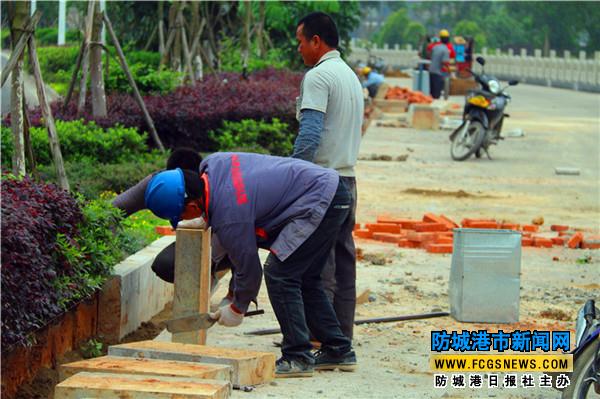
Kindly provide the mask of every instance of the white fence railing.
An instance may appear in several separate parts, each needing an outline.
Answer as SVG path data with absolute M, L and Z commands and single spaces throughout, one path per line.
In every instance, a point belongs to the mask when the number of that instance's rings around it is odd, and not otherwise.
M 600 92 L 600 52 L 594 52 L 594 59 L 588 59 L 584 51 L 579 52 L 578 57 L 573 57 L 569 51 L 565 51 L 562 58 L 557 56 L 556 51 L 550 50 L 549 57 L 542 57 L 542 51 L 538 49 L 534 50 L 534 55 L 527 54 L 527 49 L 521 49 L 519 54 L 515 54 L 513 49 L 503 53 L 496 49 L 493 53 L 484 47 L 481 53 L 486 59 L 486 72 L 504 80 L 517 79 L 522 82 L 526 83 L 586 91 Z M 417 51 L 409 45 L 403 50 L 397 45 L 392 48 L 386 45 L 382 48 L 372 48 L 370 51 L 353 43 L 352 51 L 349 58 L 349 62 L 368 61 L 369 55 L 382 58 L 387 65 L 396 66 L 402 68 L 415 68 L 419 59 Z

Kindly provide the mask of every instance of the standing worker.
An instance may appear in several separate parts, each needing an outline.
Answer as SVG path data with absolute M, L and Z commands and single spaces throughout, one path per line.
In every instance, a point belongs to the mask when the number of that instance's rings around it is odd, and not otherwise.
M 339 173 L 341 181 L 347 186 L 351 194 L 350 209 L 340 228 L 340 232 L 328 258 L 322 276 L 326 292 L 333 305 L 343 333 L 352 340 L 356 300 L 356 254 L 352 233 L 355 222 L 357 191 L 354 168 L 357 160 L 363 122 L 364 98 L 360 82 L 353 70 L 342 60 L 337 49 L 339 38 L 336 24 L 330 16 L 321 12 L 315 12 L 304 17 L 297 23 L 296 34 L 298 49 L 306 66 L 313 67 L 306 74 L 302 82 L 300 96 L 297 100 L 297 117 L 300 123 L 299 133 L 294 145 L 293 157 L 312 162 L 318 165 L 334 169 Z
M 366 66 L 361 69 L 361 75 L 365 78 L 361 86 L 367 89 L 369 93 L 369 97 L 374 98 L 377 94 L 379 88 L 384 81 L 385 78 L 384 75 L 378 73 L 372 70 L 370 67 Z
M 331 249 L 335 242 L 339 231 L 350 211 L 351 194 L 336 172 L 301 160 L 247 153 L 214 153 L 201 163 L 199 172 L 177 169 L 158 173 L 150 181 L 145 192 L 145 204 L 156 216 L 169 219 L 174 226 L 182 219 L 202 217 L 223 246 L 234 268 L 234 295 L 232 303 L 222 307 L 211 316 L 222 325 L 233 327 L 241 324 L 250 301 L 257 296 L 261 283 L 262 270 L 258 252 L 259 247 L 271 251 L 264 266 L 265 280 L 270 300 L 283 334 L 282 357 L 276 362 L 276 377 L 311 377 L 313 370 L 338 368 L 352 371 L 356 366 L 356 357 L 349 340 L 342 332 L 332 306 L 324 292 L 321 275 Z M 314 356 L 309 338 L 309 329 L 322 344 L 322 350 Z
M 452 53 L 450 50 L 451 43 L 449 43 L 449 32 L 444 29 L 440 31 L 440 38 L 441 42 L 433 46 L 431 50 L 431 62 L 429 66 L 430 88 L 431 96 L 436 99 L 440 97 L 442 89 L 444 88 L 444 79 L 449 74 L 450 68 L 450 63 L 451 59 L 454 55 L 454 51 L 452 46 Z

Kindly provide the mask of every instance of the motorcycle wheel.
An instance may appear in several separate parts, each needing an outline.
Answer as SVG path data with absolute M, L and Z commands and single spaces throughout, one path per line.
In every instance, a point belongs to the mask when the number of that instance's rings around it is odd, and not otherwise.
M 469 158 L 473 154 L 478 151 L 481 146 L 485 136 L 485 129 L 480 121 L 473 121 L 463 127 L 463 128 L 454 138 L 451 145 L 451 155 L 453 160 L 458 161 L 463 161 Z
M 600 377 L 600 364 L 596 364 L 596 376 L 593 375 L 594 371 L 594 360 L 596 360 L 596 352 L 600 351 L 600 344 L 593 343 L 586 348 L 577 359 L 573 367 L 573 372 L 570 376 L 570 385 L 562 391 L 562 399 L 581 399 L 599 397 L 590 395 L 594 393 L 594 383 L 592 379 L 593 377 L 598 378 Z

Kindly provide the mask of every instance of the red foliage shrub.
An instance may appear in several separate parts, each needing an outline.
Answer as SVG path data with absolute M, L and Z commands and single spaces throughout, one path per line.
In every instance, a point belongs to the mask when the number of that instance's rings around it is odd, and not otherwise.
M 77 225 L 82 219 L 82 214 L 76 200 L 66 191 L 60 189 L 54 185 L 37 183 L 27 177 L 20 181 L 3 177 L 1 184 L 2 197 L 1 212 L 1 265 L 2 336 L 1 340 L 3 353 L 15 344 L 25 342 L 28 333 L 43 325 L 50 319 L 62 313 L 57 290 L 51 285 L 57 275 L 69 273 L 70 264 L 57 256 L 56 239 L 58 233 L 63 234 L 67 237 L 74 237 L 78 232 Z
M 297 123 L 295 119 L 295 99 L 298 95 L 302 74 L 281 70 L 261 70 L 250 74 L 247 80 L 242 79 L 241 74 L 231 73 L 210 76 L 193 86 L 180 87 L 170 94 L 143 97 L 163 144 L 168 147 L 185 146 L 207 151 L 217 150 L 216 145 L 208 138 L 208 131 L 220 128 L 224 120 L 235 121 L 246 119 L 257 119 L 270 120 L 275 117 L 288 124 L 297 131 Z M 148 131 L 140 109 L 132 96 L 125 94 L 115 94 L 107 96 L 108 118 L 95 119 L 97 123 L 104 127 L 112 126 L 118 123 L 128 127 L 136 127 L 140 131 Z M 70 120 L 77 119 L 76 102 L 74 99 L 64 112 L 56 103 L 51 106 L 56 119 Z M 39 109 L 34 111 L 30 117 L 33 125 L 41 125 L 41 114 Z M 87 120 L 94 120 L 88 105 L 88 110 L 82 116 Z

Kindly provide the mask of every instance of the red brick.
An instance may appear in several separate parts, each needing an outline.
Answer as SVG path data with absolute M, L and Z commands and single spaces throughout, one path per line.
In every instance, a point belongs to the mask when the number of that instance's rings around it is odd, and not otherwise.
M 157 234 L 165 236 L 170 235 L 175 235 L 176 233 L 172 228 L 171 226 L 157 226 L 156 225 L 155 230 Z
M 452 253 L 453 249 L 453 245 L 451 244 L 433 244 L 431 243 L 426 245 L 426 248 L 427 252 L 432 253 Z
M 435 232 L 409 232 L 407 235 L 407 239 L 411 241 L 420 243 L 425 242 L 434 241 L 437 237 L 439 233 Z
M 469 228 L 493 229 L 497 229 L 498 227 L 498 223 L 494 221 L 474 221 L 469 223 Z
M 382 215 L 378 215 L 376 219 L 377 223 L 392 224 L 401 224 L 401 222 L 407 219 L 402 219 L 394 217 Z
M 437 223 L 423 222 L 424 223 L 419 223 L 415 225 L 414 230 L 417 232 L 441 232 L 446 231 L 448 230 L 445 224 L 441 223 Z
M 419 247 L 419 243 L 418 242 L 414 242 L 407 239 L 402 239 L 398 242 L 398 246 L 400 247 L 407 248 L 417 248 Z
M 446 224 L 449 229 L 458 228 L 459 226 L 459 225 L 449 218 L 442 214 L 443 215 L 439 215 L 440 219 L 442 219 Z
M 541 237 L 534 237 L 533 240 L 533 245 L 536 247 L 545 247 L 550 248 L 554 245 L 553 244 L 552 240 L 547 238 Z
M 529 237 L 523 236 L 521 239 L 522 245 L 523 247 L 528 246 L 533 246 L 533 239 Z
M 354 230 L 354 232 L 353 233 L 355 237 L 364 238 L 372 238 L 373 233 L 370 231 L 366 229 L 357 229 L 359 230 Z
M 560 232 L 569 230 L 569 226 L 563 225 L 551 225 L 551 230 L 553 231 Z
M 387 233 L 376 232 L 371 236 L 376 240 L 386 242 L 394 243 L 398 243 L 401 239 L 405 239 L 406 235 L 401 234 Z
M 566 241 L 564 237 L 552 237 L 551 239 L 554 245 L 556 245 L 563 246 L 565 242 Z
M 416 224 L 421 223 L 421 221 L 406 219 L 400 219 L 396 222 L 401 225 L 403 229 L 414 230 Z
M 374 233 L 377 232 L 394 233 L 398 234 L 401 230 L 401 226 L 397 224 L 387 223 L 376 223 L 372 224 L 366 224 L 366 228 L 372 232 Z
M 361 224 L 359 223 L 355 223 L 354 230 L 362 229 L 361 228 Z
M 451 244 L 453 243 L 453 239 L 450 237 L 448 237 L 438 236 L 436 240 L 435 241 L 436 244 Z
M 583 235 L 581 232 L 577 232 L 569 239 L 567 243 L 568 247 L 573 249 L 578 248 L 583 240 Z
M 535 225 L 523 225 L 522 228 L 523 231 L 530 232 L 536 232 L 539 230 L 539 226 Z
M 502 223 L 500 227 L 501 229 L 514 230 L 519 230 L 520 226 L 519 224 L 509 223 Z
M 494 220 L 490 219 L 472 219 L 466 218 L 461 221 L 461 225 L 467 228 L 472 226 L 470 225 L 474 222 L 489 222 L 498 223 Z
M 588 249 L 600 249 L 600 240 L 589 240 L 585 239 L 581 244 L 581 248 Z

